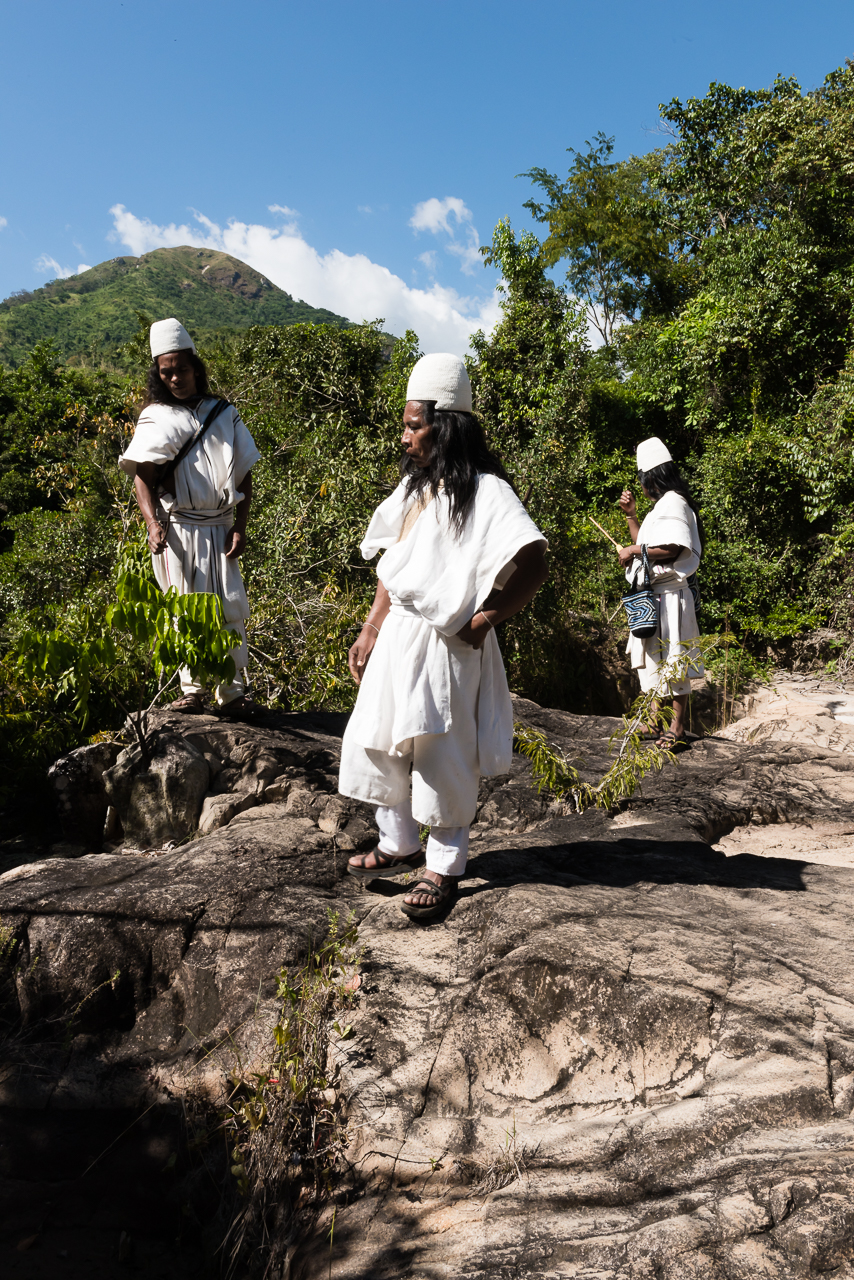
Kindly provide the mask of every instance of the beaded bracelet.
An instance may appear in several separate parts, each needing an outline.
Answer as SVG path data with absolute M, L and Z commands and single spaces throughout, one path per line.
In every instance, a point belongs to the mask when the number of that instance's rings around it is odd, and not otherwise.
M 363 627 L 366 625 L 370 627 L 375 631 L 378 636 L 379 634 L 379 629 L 373 624 L 368 621 L 363 622 Z
M 485 610 L 481 610 L 477 611 L 483 616 L 485 621 L 490 629 L 494 629 L 494 624 L 489 620 L 484 611 Z

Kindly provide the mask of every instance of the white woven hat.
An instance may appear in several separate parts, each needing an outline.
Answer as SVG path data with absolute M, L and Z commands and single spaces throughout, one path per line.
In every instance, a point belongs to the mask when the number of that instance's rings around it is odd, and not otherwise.
M 173 317 L 154 322 L 150 329 L 150 341 L 151 353 L 153 360 L 161 355 L 181 350 L 189 350 L 196 351 L 195 344 L 187 331 L 181 323 Z
M 434 401 L 436 409 L 472 412 L 472 392 L 470 380 L 463 361 L 460 357 L 447 353 L 436 353 L 424 356 L 416 363 L 410 375 L 407 387 L 407 401 Z
M 637 469 L 644 472 L 648 471 L 666 462 L 672 462 L 672 455 L 659 437 L 652 437 L 637 445 Z

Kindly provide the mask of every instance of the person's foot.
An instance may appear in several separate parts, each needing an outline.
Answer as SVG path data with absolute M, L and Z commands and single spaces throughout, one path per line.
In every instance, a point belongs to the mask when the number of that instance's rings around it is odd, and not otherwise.
M 411 918 L 419 919 L 432 918 L 441 912 L 456 899 L 460 877 L 444 875 L 428 870 L 420 879 L 405 895 L 401 904 L 401 911 Z
M 671 727 L 662 733 L 658 738 L 656 744 L 659 748 L 669 751 L 676 751 L 687 748 L 688 744 L 685 740 L 682 730 Z
M 415 870 L 424 865 L 425 860 L 423 850 L 419 850 L 412 854 L 400 857 L 385 854 L 376 848 L 369 853 L 356 855 L 348 860 L 347 869 L 350 874 L 366 880 L 391 877 Z
M 196 692 L 191 692 L 180 697 L 167 706 L 166 710 L 178 712 L 182 714 L 201 714 L 204 710 L 204 703 L 202 695 Z
M 259 704 L 250 696 L 242 695 L 237 698 L 222 704 L 217 708 L 219 716 L 239 718 L 246 718 L 256 715 L 260 709 Z

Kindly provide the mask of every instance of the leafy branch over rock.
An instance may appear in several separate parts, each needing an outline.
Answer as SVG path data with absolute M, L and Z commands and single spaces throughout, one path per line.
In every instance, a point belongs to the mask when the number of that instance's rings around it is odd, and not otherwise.
M 221 604 L 217 596 L 207 593 L 179 594 L 175 587 L 164 593 L 154 583 L 138 574 L 125 571 L 117 580 L 117 601 L 107 608 L 105 624 L 92 623 L 92 634 L 82 637 L 71 637 L 60 628 L 47 632 L 30 629 L 20 637 L 17 648 L 17 667 L 25 678 L 53 685 L 57 692 L 73 696 L 75 714 L 84 727 L 89 717 L 89 702 L 93 684 L 110 685 L 117 670 L 123 668 L 137 694 L 135 707 L 131 707 L 116 693 L 112 694 L 127 716 L 138 743 L 145 768 L 151 760 L 146 724 L 149 678 L 153 673 L 160 680 L 158 698 L 178 669 L 186 666 L 196 680 L 206 683 L 230 682 L 235 676 L 235 664 L 230 652 L 240 637 L 223 624 Z

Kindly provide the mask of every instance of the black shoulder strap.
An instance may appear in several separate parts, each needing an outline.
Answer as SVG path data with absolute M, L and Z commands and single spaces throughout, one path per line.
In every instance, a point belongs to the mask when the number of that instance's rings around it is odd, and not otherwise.
M 229 404 L 228 400 L 218 399 L 195 433 L 187 440 L 173 459 L 166 464 L 158 479 L 158 484 L 162 488 L 177 468 L 180 463 L 189 452 L 204 436 L 217 417 Z

